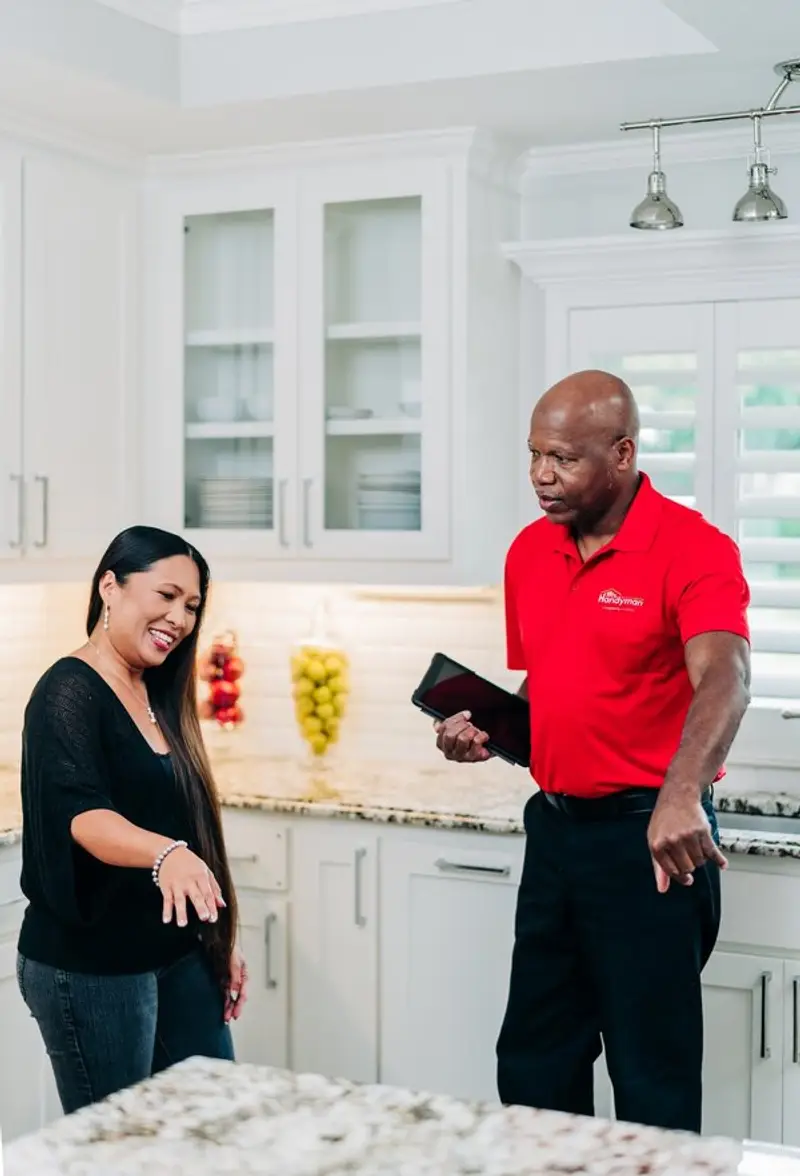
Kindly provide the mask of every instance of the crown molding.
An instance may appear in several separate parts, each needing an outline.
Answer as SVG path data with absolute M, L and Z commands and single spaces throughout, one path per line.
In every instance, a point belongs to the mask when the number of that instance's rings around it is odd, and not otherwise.
M 143 173 L 145 156 L 103 139 L 81 133 L 57 123 L 37 119 L 4 104 L 0 109 L 0 135 L 15 142 L 23 149 L 27 146 L 40 147 L 59 151 L 84 160 L 99 163 L 127 173 Z
M 464 0 L 96 0 L 101 4 L 125 15 L 175 34 L 192 35 L 329 19 L 462 2 Z
M 620 138 L 611 141 L 533 148 L 522 155 L 520 162 L 520 190 L 524 192 L 528 186 L 554 175 L 576 175 L 591 172 L 610 172 L 628 168 L 647 169 L 651 160 L 651 143 L 646 132 L 620 132 Z M 746 159 L 750 145 L 747 127 L 724 127 L 697 132 L 663 131 L 662 136 L 662 153 L 664 169 L 668 172 L 671 165 L 721 160 Z M 800 116 L 791 122 L 777 123 L 773 120 L 764 129 L 765 145 L 771 149 L 775 162 L 780 154 L 800 153 Z
M 413 8 L 434 7 L 444 4 L 461 2 L 461 0 L 185 0 L 181 13 L 181 32 L 189 35 L 292 23 L 300 23 Z
M 741 225 L 717 231 L 681 230 L 666 234 L 640 234 L 632 230 L 630 235 L 508 243 L 502 246 L 504 256 L 518 266 L 524 277 L 538 287 L 545 288 L 580 283 L 647 281 L 651 283 L 701 276 L 706 281 L 712 276 L 717 281 L 783 274 L 796 276 L 800 270 L 800 225 Z
M 227 149 L 186 154 L 150 155 L 146 165 L 147 174 L 151 179 L 190 177 L 209 174 L 218 175 L 224 172 L 247 172 L 264 168 L 277 169 L 293 167 L 385 162 L 432 158 L 468 158 L 475 148 L 482 154 L 490 149 L 482 134 L 473 128 L 453 128 L 442 130 L 287 143 L 239 149 Z
M 124 15 L 174 34 L 179 34 L 181 30 L 183 5 L 181 0 L 96 0 L 101 4 Z

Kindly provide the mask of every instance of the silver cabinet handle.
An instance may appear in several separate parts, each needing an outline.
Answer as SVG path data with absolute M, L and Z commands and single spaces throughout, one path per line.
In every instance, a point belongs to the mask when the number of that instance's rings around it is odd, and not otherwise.
M 20 896 L 10 899 L 0 901 L 0 909 L 13 907 L 24 903 L 26 900 L 24 896 Z
M 793 1018 L 792 1029 L 792 1060 L 793 1064 L 800 1064 L 800 977 L 794 977 L 792 983 L 792 1001 L 793 1005 L 792 1014 Z
M 277 920 L 277 915 L 273 912 L 267 915 L 265 919 L 264 937 L 265 941 L 265 986 L 269 989 L 275 989 L 278 985 L 278 981 L 272 976 L 272 929 Z
M 310 494 L 313 483 L 313 478 L 305 478 L 303 481 L 303 542 L 305 547 L 309 548 L 312 546 L 310 512 Z
M 510 866 L 487 866 L 458 862 L 440 858 L 434 863 L 437 869 L 443 872 L 456 872 L 489 876 L 506 877 L 510 875 Z
M 800 719 L 800 711 L 788 710 L 788 709 L 781 712 L 781 717 L 786 720 L 796 719 Z
M 11 483 L 16 486 L 17 494 L 16 527 L 16 537 L 9 540 L 9 546 L 14 549 L 21 549 L 23 545 L 24 525 L 24 495 L 25 485 L 23 476 L 20 474 L 11 474 L 10 479 Z
M 251 854 L 249 855 L 229 855 L 228 859 L 230 863 L 257 863 L 260 859 L 258 854 Z
M 760 1022 L 760 1041 L 759 1056 L 762 1061 L 771 1058 L 769 1007 L 769 988 L 772 978 L 772 972 L 765 972 L 761 974 L 759 982 L 761 997 Z
M 283 547 L 288 547 L 288 540 L 286 528 L 286 500 L 288 485 L 288 479 L 281 479 L 278 484 L 278 534 L 279 544 Z
M 354 917 L 356 926 L 363 927 L 366 925 L 366 918 L 363 913 L 362 894 L 362 866 L 367 853 L 367 849 L 362 848 L 355 850 L 354 865 Z
M 34 483 L 40 485 L 42 494 L 41 501 L 41 509 L 42 513 L 40 539 L 34 541 L 34 546 L 38 548 L 42 548 L 46 546 L 48 541 L 49 523 L 49 477 L 37 474 L 34 478 Z

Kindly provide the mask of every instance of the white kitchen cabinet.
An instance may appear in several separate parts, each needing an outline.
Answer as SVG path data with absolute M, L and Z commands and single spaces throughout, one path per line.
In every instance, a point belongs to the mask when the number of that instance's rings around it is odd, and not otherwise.
M 378 1080 L 378 838 L 375 826 L 300 819 L 292 830 L 291 881 L 291 1065 L 296 1071 L 310 1071 L 367 1082 Z
M 131 306 L 136 287 L 136 193 L 130 179 L 89 164 L 32 155 L 23 164 L 24 365 L 22 386 L 25 490 L 25 551 L 30 559 L 97 559 L 117 531 L 136 520 L 135 470 L 131 434 L 136 415 L 134 380 L 135 340 L 131 340 Z
M 0 557 L 3 561 L 19 558 L 23 547 L 25 490 L 22 461 L 22 408 L 21 385 L 22 343 L 21 321 L 22 285 L 22 162 L 20 154 L 4 150 L 0 155 L 0 247 L 1 251 L 0 278 L 0 378 L 2 382 L 2 395 L 0 399 L 0 503 L 2 507 L 0 539 Z
M 3 509 L 0 557 L 33 562 L 96 559 L 117 529 L 133 521 L 136 472 L 128 458 L 136 452 L 130 441 L 135 411 L 132 378 L 137 346 L 132 331 L 136 260 L 135 187 L 132 181 L 95 166 L 53 156 L 4 152 L 0 156 L 0 189 L 2 193 L 2 441 L 0 449 L 0 499 Z
M 381 1080 L 391 1084 L 478 1099 L 497 1100 L 495 1046 L 506 1005 L 513 941 L 516 895 L 522 861 L 522 839 L 424 833 L 419 837 L 386 838 L 381 857 Z
M 283 1068 L 288 1067 L 289 1029 L 288 907 L 286 899 L 240 890 L 238 894 L 240 910 L 240 945 L 247 964 L 249 976 L 248 999 L 240 1020 L 231 1023 L 237 1061 L 271 1065 Z
M 50 1116 L 46 1102 L 49 1064 L 37 1026 L 30 1015 L 20 993 L 16 976 L 17 938 L 25 902 L 19 891 L 19 851 L 0 849 L 0 1032 L 2 1055 L 0 1066 L 0 1135 L 6 1141 L 41 1127 Z
M 784 1056 L 783 1049 L 783 962 L 778 959 L 720 951 L 713 955 L 704 972 L 703 985 L 705 1029 L 703 1083 L 704 1088 L 703 1133 L 754 1139 L 779 1143 L 782 1137 Z
M 310 153 L 243 174 L 187 167 L 152 176 L 147 195 L 145 374 L 146 419 L 153 423 L 142 451 L 145 515 L 149 521 L 185 533 L 205 551 L 257 576 L 389 580 L 496 580 L 502 568 L 503 547 L 513 528 L 514 483 L 507 458 L 517 445 L 515 280 L 496 248 L 514 201 L 477 163 L 466 140 L 453 147 L 395 159 L 350 150 L 336 166 L 322 150 L 318 167 Z

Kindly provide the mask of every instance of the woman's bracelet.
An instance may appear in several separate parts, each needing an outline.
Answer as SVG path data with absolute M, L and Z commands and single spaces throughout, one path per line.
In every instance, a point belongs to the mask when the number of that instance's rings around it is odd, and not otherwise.
M 188 843 L 184 840 L 176 840 L 165 847 L 155 860 L 152 869 L 152 876 L 153 882 L 158 888 L 159 882 L 160 870 L 165 860 L 171 852 L 179 848 L 188 848 Z

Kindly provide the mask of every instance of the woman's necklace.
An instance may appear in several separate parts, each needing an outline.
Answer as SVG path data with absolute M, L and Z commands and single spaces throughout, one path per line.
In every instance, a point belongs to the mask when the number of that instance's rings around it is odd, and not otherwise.
M 158 721 L 154 711 L 151 705 L 145 689 L 145 697 L 143 700 L 132 687 L 122 676 L 109 669 L 113 676 L 124 686 L 139 705 L 144 707 L 147 713 L 149 720 L 152 725 L 157 725 Z M 98 659 L 104 660 L 101 652 L 90 639 L 86 644 L 93 649 Z

